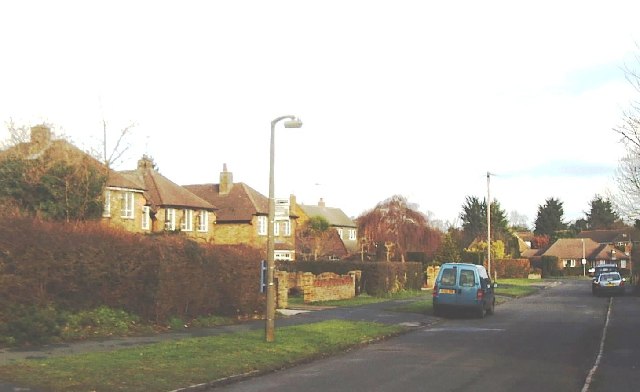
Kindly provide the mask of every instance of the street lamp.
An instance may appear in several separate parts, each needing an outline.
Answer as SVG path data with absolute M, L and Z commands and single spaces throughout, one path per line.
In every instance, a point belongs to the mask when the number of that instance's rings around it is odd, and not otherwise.
M 285 128 L 300 128 L 303 122 L 297 117 L 291 115 L 287 115 L 276 118 L 271 123 L 270 158 L 269 189 L 268 222 L 267 235 L 267 281 L 266 314 L 265 337 L 267 342 L 273 342 L 275 339 L 275 313 L 276 305 L 275 300 L 274 273 L 275 268 L 274 253 L 275 198 L 274 197 L 274 174 L 275 136 L 275 127 L 278 122 L 285 120 L 284 124 Z

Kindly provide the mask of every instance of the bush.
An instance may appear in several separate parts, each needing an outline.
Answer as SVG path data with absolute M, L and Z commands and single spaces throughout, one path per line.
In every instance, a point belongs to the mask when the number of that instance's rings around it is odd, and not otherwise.
M 10 345 L 39 345 L 59 340 L 64 320 L 64 316 L 53 307 L 38 307 L 30 305 L 15 305 L 4 311 L 6 321 L 0 324 L 0 342 Z
M 130 314 L 122 310 L 117 310 L 109 308 L 104 305 L 96 309 L 84 311 L 75 314 L 71 314 L 67 316 L 65 325 L 62 331 L 61 337 L 66 340 L 75 340 L 84 339 L 92 337 L 123 336 L 129 335 L 142 329 L 144 329 L 140 323 L 139 317 Z

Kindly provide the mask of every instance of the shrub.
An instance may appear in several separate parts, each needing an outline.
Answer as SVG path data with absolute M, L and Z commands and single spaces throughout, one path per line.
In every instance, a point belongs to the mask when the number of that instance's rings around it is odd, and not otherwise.
M 10 315 L 4 323 L 0 323 L 0 338 L 3 343 L 11 345 L 15 344 L 22 345 L 39 345 L 58 340 L 64 323 L 64 315 L 60 313 L 53 307 L 39 307 L 31 305 L 15 305 L 5 311 L 5 316 Z
M 102 306 L 96 309 L 84 311 L 68 315 L 61 335 L 63 339 L 68 340 L 86 339 L 92 337 L 123 336 L 128 335 L 141 329 L 139 317 L 130 314 L 122 310 L 112 309 L 106 306 Z

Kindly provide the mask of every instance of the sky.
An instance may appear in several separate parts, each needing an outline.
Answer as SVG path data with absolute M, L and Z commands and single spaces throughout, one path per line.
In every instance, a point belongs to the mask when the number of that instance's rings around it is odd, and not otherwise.
M 107 123 L 109 150 L 124 127 L 134 124 L 126 139 L 127 151 L 115 168 L 132 170 L 143 153 L 153 157 L 162 174 L 177 184 L 216 183 L 225 163 L 237 182 L 243 182 L 268 196 L 270 121 L 282 115 L 297 115 L 305 123 L 301 129 L 287 129 L 279 122 L 275 132 L 275 195 L 282 198 L 294 193 L 299 203 L 316 204 L 320 198 L 354 218 L 394 195 L 402 195 L 433 220 L 458 225 L 467 196 L 497 200 L 508 217 L 514 212 L 532 227 L 539 207 L 552 197 L 563 202 L 565 221 L 583 218 L 595 196 L 615 193 L 614 173 L 625 151 L 614 128 L 621 124 L 623 113 L 639 95 L 625 78 L 624 69 L 639 66 L 636 58 L 640 53 L 640 2 L 636 1 L 424 1 L 253 1 L 25 1 L 0 3 L 0 140 L 8 138 L 5 122 L 31 126 L 46 122 L 81 148 L 101 150 L 104 119 Z

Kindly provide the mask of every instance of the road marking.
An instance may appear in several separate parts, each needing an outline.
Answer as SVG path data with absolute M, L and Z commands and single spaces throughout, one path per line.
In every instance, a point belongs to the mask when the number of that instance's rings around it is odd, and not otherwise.
M 613 298 L 610 296 L 606 320 L 603 330 L 599 351 L 594 364 L 587 377 L 584 385 L 581 392 L 588 392 L 594 375 L 598 368 L 603 354 L 605 340 L 606 340 L 607 331 L 610 319 Z

